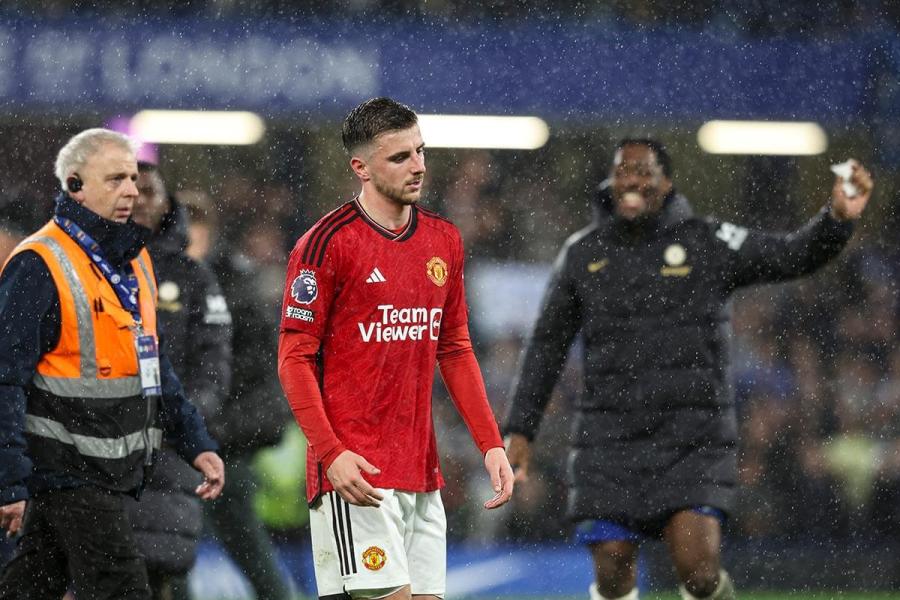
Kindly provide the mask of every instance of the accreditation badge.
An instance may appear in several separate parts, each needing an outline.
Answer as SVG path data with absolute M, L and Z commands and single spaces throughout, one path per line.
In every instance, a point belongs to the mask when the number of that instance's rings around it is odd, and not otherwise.
M 161 382 L 159 356 L 158 345 L 155 335 L 140 335 L 136 337 L 136 345 L 137 349 L 142 390 L 145 397 L 152 396 L 161 396 Z

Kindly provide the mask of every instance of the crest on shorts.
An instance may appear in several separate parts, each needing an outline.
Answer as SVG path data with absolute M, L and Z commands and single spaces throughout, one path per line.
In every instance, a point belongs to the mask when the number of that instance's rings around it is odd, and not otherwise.
M 435 256 L 428 261 L 426 265 L 426 273 L 429 279 L 436 285 L 440 287 L 445 285 L 448 277 L 448 268 L 446 262 L 439 257 Z
M 317 298 L 318 288 L 315 273 L 311 270 L 301 270 L 299 274 L 294 280 L 291 286 L 291 296 L 298 304 L 310 304 Z
M 368 569 L 374 571 L 380 570 L 386 563 L 386 554 L 384 550 L 376 546 L 371 546 L 362 553 L 362 561 L 364 566 Z

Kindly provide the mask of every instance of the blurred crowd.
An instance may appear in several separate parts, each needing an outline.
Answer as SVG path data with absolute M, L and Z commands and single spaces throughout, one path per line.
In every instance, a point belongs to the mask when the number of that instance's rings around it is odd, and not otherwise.
M 664 0 L 554 0 L 537 4 L 526 0 L 497 0 L 488 4 L 454 0 L 316 0 L 305 2 L 286 0 L 257 0 L 251 3 L 234 0 L 133 0 L 124 3 L 113 0 L 7 0 L 0 7 L 1 13 L 47 18 L 57 18 L 78 14 L 101 14 L 111 18 L 143 15 L 200 16 L 206 18 L 271 18 L 275 19 L 332 18 L 379 18 L 420 17 L 456 21 L 564 19 L 568 18 L 641 27 L 676 26 L 694 29 L 702 26 L 735 30 L 755 36 L 774 36 L 787 34 L 848 35 L 848 31 L 881 26 L 895 28 L 900 24 L 900 7 L 893 0 L 820 0 L 816 2 L 785 3 L 774 0 L 696 0 L 689 2 L 672 2 Z

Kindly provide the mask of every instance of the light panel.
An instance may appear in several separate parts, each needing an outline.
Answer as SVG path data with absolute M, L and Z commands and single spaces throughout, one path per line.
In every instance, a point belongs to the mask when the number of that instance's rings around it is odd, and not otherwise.
M 423 138 L 427 148 L 467 148 L 532 150 L 542 147 L 549 139 L 549 128 L 546 122 L 535 116 L 485 116 L 463 115 L 438 115 L 419 115 L 418 119 Z
M 263 119 L 254 113 L 238 111 L 187 111 L 143 110 L 134 115 L 130 122 L 130 130 L 133 136 L 141 141 L 164 144 L 246 145 L 254 144 L 261 139 L 265 131 Z
M 827 136 L 821 126 L 813 122 L 730 121 L 716 120 L 705 123 L 698 131 L 698 142 L 704 151 L 715 154 L 776 155 L 814 155 L 823 153 L 827 147 Z

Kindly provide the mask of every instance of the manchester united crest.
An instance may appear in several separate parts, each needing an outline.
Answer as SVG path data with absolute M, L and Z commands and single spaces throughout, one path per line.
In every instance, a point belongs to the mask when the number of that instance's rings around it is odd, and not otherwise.
M 433 257 L 427 262 L 426 269 L 426 273 L 429 279 L 437 286 L 444 286 L 447 281 L 448 275 L 448 268 L 446 262 L 439 257 Z
M 376 546 L 371 546 L 362 553 L 362 561 L 364 566 L 368 569 L 374 571 L 380 570 L 386 563 L 386 554 L 384 550 Z

